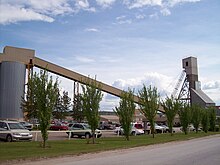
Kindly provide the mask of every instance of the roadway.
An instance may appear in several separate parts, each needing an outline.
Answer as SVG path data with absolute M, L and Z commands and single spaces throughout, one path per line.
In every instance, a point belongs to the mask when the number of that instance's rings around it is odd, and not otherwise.
M 28 162 L 21 162 L 20 164 L 25 165 L 60 165 L 60 164 L 65 165 L 135 165 L 188 165 L 220 165 L 220 135 L 215 135 L 213 136 L 205 137 L 197 139 L 187 140 L 189 141 L 174 142 L 156 145 L 153 145 L 144 147 L 140 147 L 129 149 L 110 151 L 92 154 L 86 154 L 78 156 L 66 157 L 60 158 L 56 158 L 44 160 Z M 19 162 L 15 164 L 19 165 Z

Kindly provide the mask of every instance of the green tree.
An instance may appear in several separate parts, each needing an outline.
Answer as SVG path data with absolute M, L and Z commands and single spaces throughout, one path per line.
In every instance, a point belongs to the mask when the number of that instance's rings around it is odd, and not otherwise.
M 58 81 L 53 82 L 52 76 L 49 78 L 48 72 L 45 70 L 40 70 L 40 72 L 38 75 L 36 72 L 33 76 L 33 80 L 37 88 L 35 91 L 36 98 L 36 102 L 37 114 L 40 126 L 39 126 L 41 131 L 43 142 L 43 143 L 42 147 L 45 148 L 46 146 L 46 142 L 48 138 L 48 133 L 47 131 L 50 125 L 50 121 L 52 116 L 52 111 L 54 108 L 57 96 L 56 93 L 57 93 L 58 85 Z
M 79 94 L 77 95 L 75 95 L 73 99 L 73 103 L 72 110 L 73 111 L 72 115 L 73 119 L 77 121 L 78 122 L 82 122 L 85 116 L 83 112 L 82 107 L 81 95 Z
M 210 131 L 215 131 L 216 119 L 216 111 L 215 107 L 208 107 L 209 114 L 210 124 Z
M 93 145 L 95 142 L 95 131 L 98 127 L 100 118 L 99 111 L 99 106 L 100 102 L 102 99 L 103 95 L 101 91 L 101 85 L 97 83 L 96 79 L 92 81 L 91 82 L 88 78 L 85 82 L 86 85 L 82 85 L 82 94 L 81 98 L 82 104 L 82 108 L 89 125 L 90 125 L 92 133 L 93 141 Z
M 31 119 L 36 119 L 37 117 L 36 99 L 35 90 L 37 90 L 37 87 L 34 80 L 33 81 L 32 77 L 29 77 L 27 85 L 27 93 L 25 93 L 25 97 L 22 97 L 21 109 L 22 109 L 24 113 L 26 118 L 30 120 Z
M 130 141 L 129 140 L 129 136 L 131 132 L 131 122 L 133 121 L 133 117 L 135 110 L 134 97 L 133 92 L 129 89 L 128 88 L 128 92 L 122 92 L 120 101 L 119 103 L 119 107 L 115 107 L 114 111 L 119 118 L 119 121 L 122 126 L 124 135 L 125 135 L 126 140 Z
M 183 132 L 186 134 L 188 134 L 188 125 L 190 124 L 191 118 L 191 109 L 189 104 L 187 103 L 182 103 L 184 104 L 180 107 L 179 112 L 179 116 L 182 127 Z
M 53 117 L 57 119 L 61 120 L 65 119 L 68 113 L 69 107 L 70 109 L 70 104 L 71 100 L 69 96 L 68 97 L 68 93 L 67 91 L 63 91 L 63 95 L 61 96 L 58 89 L 57 97 L 58 96 L 56 100 L 55 108 L 53 112 Z
M 202 118 L 201 122 L 203 131 L 207 133 L 209 128 L 209 114 L 208 110 L 204 108 L 202 111 Z
M 156 115 L 159 107 L 160 101 L 160 97 L 156 87 L 151 87 L 153 86 L 146 87 L 144 84 L 143 87 L 140 91 L 139 89 L 140 106 L 140 110 L 149 121 L 151 126 L 151 133 L 153 134 L 153 138 L 154 138 L 155 118 Z
M 52 113 L 53 117 L 54 118 L 58 119 L 62 118 L 62 97 L 61 97 L 59 89 L 55 90 L 57 91 L 56 96 L 57 96 L 54 109 Z
M 199 104 L 194 104 L 191 106 L 192 120 L 191 121 L 194 127 L 195 127 L 196 133 L 198 133 L 198 129 L 202 119 L 202 110 L 201 106 L 197 105 Z
M 172 132 L 174 120 L 177 113 L 181 105 L 180 101 L 174 99 L 172 95 L 171 98 L 167 97 L 162 103 L 163 108 L 164 108 L 167 119 L 167 121 L 170 133 L 171 133 L 171 137 L 173 134 L 173 130 Z

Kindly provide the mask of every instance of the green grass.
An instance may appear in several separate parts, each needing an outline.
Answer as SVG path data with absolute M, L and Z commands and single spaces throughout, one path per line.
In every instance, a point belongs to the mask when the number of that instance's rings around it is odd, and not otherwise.
M 31 159 L 31 160 L 35 159 L 53 157 L 68 155 L 77 155 L 85 153 L 97 152 L 109 150 L 129 148 L 134 147 L 141 146 L 145 146 L 153 144 L 163 143 L 167 142 L 185 140 L 202 137 L 210 135 L 218 134 L 220 133 L 215 133 L 211 132 L 207 133 L 199 132 L 198 134 L 192 133 L 185 135 L 183 133 L 175 134 L 171 138 L 170 134 L 157 134 L 153 140 L 152 135 L 132 136 L 130 137 L 130 141 L 126 141 L 124 137 L 118 137 L 104 138 L 96 139 L 96 144 L 86 144 L 86 139 L 76 139 L 57 141 L 48 141 L 48 147 L 44 149 L 40 147 L 40 142 L 16 142 L 10 143 L 0 142 L 0 162 L 4 162 L 10 160 L 20 160 Z

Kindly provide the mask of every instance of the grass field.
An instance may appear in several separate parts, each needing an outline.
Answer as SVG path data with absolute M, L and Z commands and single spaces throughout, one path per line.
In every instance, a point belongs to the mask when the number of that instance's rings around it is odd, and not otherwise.
M 210 132 L 208 133 L 199 132 L 198 134 L 194 133 L 190 133 L 186 135 L 182 133 L 178 133 L 171 137 L 170 134 L 156 134 L 154 140 L 151 135 L 131 136 L 130 141 L 126 141 L 124 137 L 118 137 L 104 138 L 96 139 L 96 144 L 87 144 L 86 139 L 76 139 L 57 141 L 48 141 L 48 147 L 44 149 L 40 147 L 40 142 L 14 142 L 10 143 L 0 142 L 0 162 L 4 162 L 10 160 L 38 159 L 41 158 L 55 157 L 67 155 L 77 155 L 85 153 L 97 152 L 109 150 L 120 149 L 135 147 L 140 146 L 144 146 L 174 141 L 188 140 L 189 139 L 202 137 L 210 135 L 219 134 L 219 132 L 217 133 Z

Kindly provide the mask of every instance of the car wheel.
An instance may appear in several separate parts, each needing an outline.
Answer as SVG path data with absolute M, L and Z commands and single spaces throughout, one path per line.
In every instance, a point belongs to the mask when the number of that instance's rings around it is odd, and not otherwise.
M 135 135 L 135 131 L 134 131 L 130 134 L 134 136 Z
M 6 140 L 8 142 L 12 142 L 12 136 L 11 135 L 7 135 Z
M 90 134 L 88 133 L 86 133 L 85 136 L 86 139 L 90 138 Z

